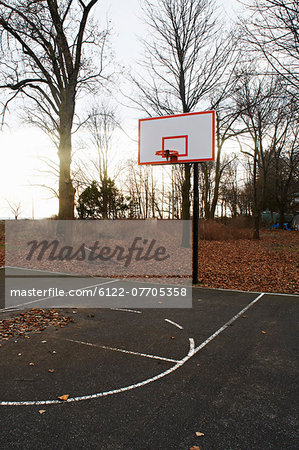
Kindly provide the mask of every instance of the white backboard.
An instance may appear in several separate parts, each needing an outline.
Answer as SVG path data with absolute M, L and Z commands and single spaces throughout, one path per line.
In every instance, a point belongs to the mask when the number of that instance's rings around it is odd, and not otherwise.
M 166 164 L 196 162 L 214 160 L 215 150 L 215 111 L 209 111 L 205 112 L 195 112 L 191 113 L 142 119 L 139 120 L 139 148 L 138 163 L 142 165 L 145 164 Z

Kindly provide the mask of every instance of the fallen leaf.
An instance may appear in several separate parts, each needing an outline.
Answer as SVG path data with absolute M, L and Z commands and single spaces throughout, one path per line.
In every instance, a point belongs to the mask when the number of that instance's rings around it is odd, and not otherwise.
M 175 339 L 175 337 L 171 336 L 170 339 Z
M 197 364 L 197 367 L 200 367 L 200 364 Z
M 56 371 L 53 369 L 48 369 L 48 372 L 53 373 Z
M 191 450 L 200 450 L 200 447 L 198 446 L 194 446 L 189 449 Z
M 63 395 L 58 397 L 59 400 L 63 401 L 67 401 L 69 397 L 69 394 L 65 394 Z
M 196 432 L 196 436 L 201 437 L 199 436 L 204 436 L 204 433 L 198 432 Z
M 46 411 L 47 410 L 39 410 L 39 414 L 44 414 Z
M 21 313 L 16 317 L 0 320 L 0 340 L 6 340 L 13 338 L 15 343 L 19 342 L 15 338 L 22 337 L 27 339 L 31 338 L 26 334 L 30 332 L 41 333 L 48 326 L 52 325 L 57 326 L 64 326 L 73 321 L 72 317 L 64 316 L 62 312 L 58 312 L 54 309 L 45 310 L 43 309 L 33 309 L 25 313 Z M 47 343 L 45 339 L 42 343 Z
M 242 318 L 247 318 L 247 316 L 246 315 L 242 315 Z
M 267 334 L 266 331 L 262 331 L 262 334 Z

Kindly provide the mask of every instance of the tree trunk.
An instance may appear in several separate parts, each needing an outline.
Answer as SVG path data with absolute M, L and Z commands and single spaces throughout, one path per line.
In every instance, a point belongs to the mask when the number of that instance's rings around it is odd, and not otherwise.
M 279 205 L 279 227 L 280 229 L 284 229 L 284 223 L 285 203 L 283 198 L 282 198 Z
M 72 183 L 71 174 L 72 144 L 72 128 L 75 104 L 75 96 L 74 89 L 69 87 L 64 93 L 64 100 L 61 105 L 60 114 L 60 125 L 59 129 L 60 135 L 58 154 L 60 162 L 59 183 L 59 214 L 58 216 L 60 220 L 74 220 L 74 202 L 75 190 Z
M 210 204 L 209 200 L 210 182 L 210 177 L 209 168 L 206 163 L 202 163 L 201 166 L 203 173 L 204 177 L 203 194 L 203 201 L 204 215 L 205 219 L 209 219 L 210 217 Z
M 61 133 L 60 140 L 59 149 L 58 153 L 60 162 L 59 181 L 59 220 L 74 220 L 74 200 L 75 190 L 73 186 L 70 173 L 71 161 L 71 131 L 70 131 L 66 133 Z
M 221 169 L 220 165 L 221 159 L 221 155 L 222 145 L 220 141 L 220 122 L 217 112 L 216 115 L 216 132 L 217 152 L 215 164 L 215 182 L 214 193 L 209 215 L 211 219 L 214 219 L 215 215 L 216 208 L 218 201 L 219 193 L 219 189 L 221 177 Z
M 255 211 L 254 214 L 254 224 L 253 239 L 260 239 L 260 232 L 259 234 L 260 226 L 260 220 L 258 211 Z
M 218 201 L 219 196 L 220 178 L 220 174 L 217 174 L 216 172 L 215 179 L 215 185 L 213 198 L 209 215 L 211 219 L 214 219 L 215 217 L 216 208 Z
M 108 181 L 106 177 L 102 179 L 102 203 L 103 201 L 102 208 L 102 213 L 103 219 L 107 219 L 108 217 Z

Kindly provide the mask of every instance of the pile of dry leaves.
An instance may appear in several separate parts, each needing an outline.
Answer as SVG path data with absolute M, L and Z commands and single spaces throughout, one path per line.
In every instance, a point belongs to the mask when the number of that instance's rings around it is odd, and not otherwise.
M 0 339 L 7 340 L 10 338 L 23 337 L 30 332 L 39 332 L 44 331 L 47 326 L 62 327 L 67 325 L 73 321 L 73 318 L 69 316 L 65 316 L 60 312 L 54 309 L 45 310 L 43 309 L 32 309 L 28 311 L 21 313 L 15 317 L 4 319 L 0 321 Z
M 299 233 L 287 231 L 262 232 L 261 240 L 253 240 L 245 239 L 234 241 L 200 241 L 199 258 L 199 281 L 202 286 L 214 288 L 236 289 L 263 292 L 275 292 L 299 294 L 299 268 L 298 263 L 299 241 Z

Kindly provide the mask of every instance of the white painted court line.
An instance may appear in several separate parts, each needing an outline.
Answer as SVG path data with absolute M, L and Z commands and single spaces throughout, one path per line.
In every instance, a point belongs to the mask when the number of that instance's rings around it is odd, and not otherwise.
M 216 331 L 200 345 L 194 349 L 194 354 L 201 350 L 203 348 L 214 339 L 234 322 L 246 311 L 265 295 L 265 293 L 261 293 L 261 294 L 245 307 L 231 319 Z
M 83 396 L 71 397 L 64 403 L 81 401 L 95 399 L 128 391 L 144 386 L 160 379 L 172 373 L 181 367 L 195 354 L 203 348 L 222 332 L 231 324 L 238 319 L 241 315 L 262 298 L 266 294 L 262 293 L 232 318 L 216 331 L 201 344 L 198 347 L 194 348 L 195 346 L 193 338 L 189 338 L 189 350 L 188 354 L 169 369 L 157 375 L 140 382 L 126 386 L 121 388 L 89 395 Z M 53 400 L 29 401 L 4 401 L 0 402 L 0 406 L 24 406 L 41 405 L 58 404 L 62 402 L 57 399 Z
M 189 349 L 188 356 L 190 357 L 194 355 L 194 353 L 195 343 L 193 338 L 189 338 Z
M 67 273 L 57 272 L 53 271 L 49 271 L 38 269 L 27 268 L 14 266 L 2 266 L 0 269 L 6 269 L 6 268 L 10 269 L 25 270 L 35 272 L 40 272 L 49 274 L 65 275 L 71 277 L 78 277 L 78 275 L 75 275 Z M 46 274 L 45 276 L 47 276 Z
M 24 303 L 16 305 L 12 307 L 8 308 L 0 309 L 0 313 L 3 312 L 7 312 L 16 310 L 16 308 L 20 308 L 24 306 L 29 305 L 53 298 L 58 298 L 55 296 L 51 296 L 43 298 Z M 93 285 L 89 286 L 79 287 L 75 289 L 72 289 L 66 292 L 66 294 L 73 291 L 81 291 L 83 290 L 108 284 L 113 283 L 120 281 L 121 280 L 117 279 L 115 280 L 111 280 L 106 282 Z M 57 306 L 57 308 L 62 308 L 65 306 Z
M 121 311 L 133 313 L 142 314 L 142 311 L 128 309 L 122 308 L 108 308 L 111 310 Z
M 193 288 L 198 289 L 204 289 L 212 291 L 219 291 L 237 293 L 255 294 L 259 294 L 262 292 L 254 291 L 250 291 L 234 289 L 217 288 L 198 286 L 193 286 Z M 274 292 L 265 292 L 262 294 L 266 295 L 281 296 L 294 297 L 298 297 L 299 295 L 299 294 L 280 293 Z
M 163 320 L 173 325 L 182 330 L 183 329 L 184 329 L 182 326 L 175 322 L 168 319 L 165 319 Z
M 126 350 L 107 346 L 94 344 L 70 339 L 66 339 L 67 341 L 72 342 L 79 344 L 95 347 L 107 350 L 109 350 L 124 353 L 132 355 L 144 357 L 154 359 L 161 360 L 169 362 L 173 362 L 177 363 L 180 361 L 174 359 L 158 356 L 147 354 L 136 352 Z

